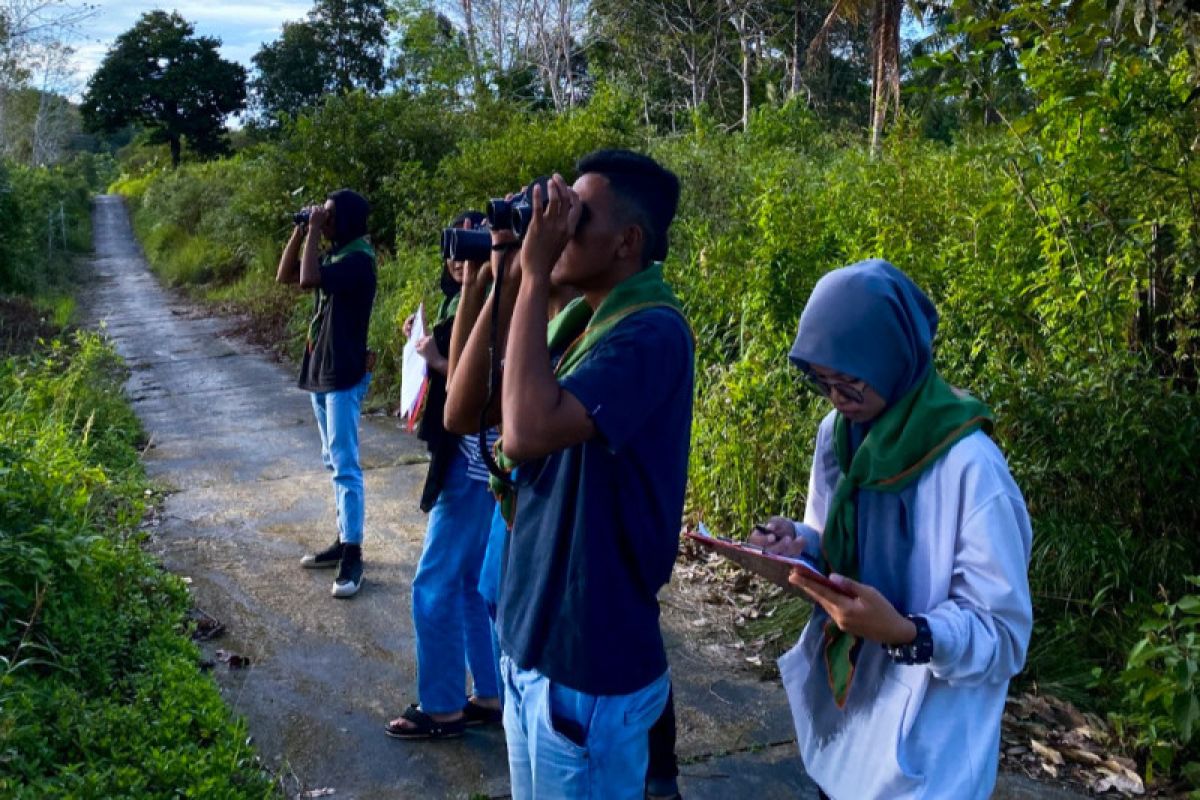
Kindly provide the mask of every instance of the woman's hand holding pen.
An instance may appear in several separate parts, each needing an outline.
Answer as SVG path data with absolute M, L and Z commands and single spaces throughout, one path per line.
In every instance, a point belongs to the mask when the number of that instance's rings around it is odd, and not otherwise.
M 803 536 L 796 536 L 796 530 L 792 520 L 779 516 L 772 516 L 765 523 L 754 526 L 748 540 L 750 544 L 760 547 L 766 552 L 789 557 L 796 557 L 805 551 L 807 544 Z

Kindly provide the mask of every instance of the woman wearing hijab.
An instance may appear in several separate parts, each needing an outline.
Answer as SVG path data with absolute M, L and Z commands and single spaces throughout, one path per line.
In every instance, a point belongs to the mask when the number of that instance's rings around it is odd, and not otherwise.
M 1000 723 L 1009 681 L 1023 666 L 1033 620 L 1027 574 L 1032 532 L 1024 501 L 998 448 L 989 437 L 993 416 L 985 404 L 945 383 L 932 364 L 931 346 L 939 319 L 931 302 L 907 276 L 887 262 L 874 259 L 833 271 L 819 280 L 802 314 L 790 359 L 835 407 L 819 427 L 803 523 L 772 517 L 751 539 L 778 552 L 812 557 L 842 591 L 832 591 L 794 568 L 790 580 L 814 601 L 813 614 L 799 641 L 779 662 L 805 767 L 826 796 L 837 800 L 871 798 L 988 798 L 998 767 Z
M 334 597 L 347 598 L 357 593 L 363 581 L 362 545 L 365 510 L 363 474 L 359 459 L 358 433 L 361 405 L 371 381 L 371 368 L 367 344 L 370 316 L 376 292 L 375 254 L 367 238 L 368 203 L 360 194 L 344 188 L 329 195 L 324 205 L 307 208 L 307 222 L 300 217 L 282 255 L 276 281 L 314 290 L 314 314 L 310 322 L 298 385 L 310 394 L 320 436 L 323 465 L 332 473 L 338 533 L 332 545 L 319 552 L 305 555 L 300 563 L 307 568 L 339 568 L 331 591 Z M 330 242 L 327 253 L 320 253 L 322 237 Z
M 430 335 L 417 343 L 417 350 L 427 361 L 430 381 L 418 436 L 427 442 L 432 458 L 420 508 L 430 513 L 424 547 L 412 585 L 412 609 L 416 641 L 418 700 L 385 727 L 387 735 L 403 739 L 440 739 L 461 736 L 466 726 L 501 722 L 499 681 L 493 650 L 491 619 L 478 587 L 495 502 L 487 483 L 490 475 L 480 453 L 478 436 L 457 436 L 443 429 L 443 415 L 451 334 L 460 299 L 465 264 L 446 259 L 441 279 L 442 301 Z M 452 227 L 472 228 L 483 224 L 484 216 L 476 210 L 458 215 Z M 473 682 L 474 693 L 468 698 L 464 692 L 468 669 Z M 490 430 L 488 440 L 494 443 L 497 433 Z

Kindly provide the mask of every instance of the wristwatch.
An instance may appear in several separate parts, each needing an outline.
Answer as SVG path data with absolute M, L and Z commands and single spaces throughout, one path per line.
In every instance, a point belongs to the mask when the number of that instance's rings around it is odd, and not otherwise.
M 905 665 L 918 665 L 930 663 L 933 655 L 933 640 L 927 620 L 921 615 L 905 615 L 916 627 L 916 636 L 911 642 L 899 645 L 884 645 L 885 652 L 894 663 Z

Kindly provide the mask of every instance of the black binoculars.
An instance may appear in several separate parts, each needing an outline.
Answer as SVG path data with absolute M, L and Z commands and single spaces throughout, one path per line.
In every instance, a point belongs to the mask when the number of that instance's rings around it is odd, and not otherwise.
M 534 186 L 541 186 L 543 203 L 547 197 L 548 177 L 544 176 L 534 180 L 522 191 L 514 195 L 511 200 L 496 198 L 489 200 L 486 209 L 487 217 L 490 227 L 494 230 L 511 230 L 519 239 L 524 237 L 532 220 L 533 210 L 532 203 Z
M 526 233 L 533 216 L 532 193 L 534 185 L 541 185 L 543 202 L 547 196 L 549 177 L 543 176 L 533 181 L 522 191 L 514 195 L 511 199 L 493 198 L 487 203 L 486 210 L 488 229 L 478 229 L 444 228 L 442 238 L 442 257 L 455 261 L 483 261 L 490 258 L 491 248 L 491 230 L 510 230 L 521 240 Z
M 461 261 L 482 262 L 490 259 L 491 251 L 491 232 L 487 229 L 444 228 L 442 236 L 442 258 L 454 261 Z

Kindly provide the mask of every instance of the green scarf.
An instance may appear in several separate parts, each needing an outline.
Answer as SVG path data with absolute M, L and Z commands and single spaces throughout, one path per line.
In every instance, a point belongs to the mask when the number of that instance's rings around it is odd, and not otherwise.
M 461 297 L 461 292 L 451 296 L 444 296 L 441 302 L 437 313 L 430 328 L 435 327 L 456 314 Z
M 576 298 L 551 320 L 547 328 L 548 348 L 551 353 L 563 352 L 555 370 L 556 379 L 562 380 L 578 368 L 595 347 L 618 323 L 636 312 L 657 307 L 671 308 L 684 317 L 682 306 L 663 277 L 662 262 L 653 262 L 650 266 L 616 286 L 593 313 L 583 298 Z M 516 489 L 494 475 L 489 477 L 489 484 L 499 503 L 502 515 L 511 529 L 515 516 Z M 496 442 L 493 453 L 498 466 L 508 474 L 519 465 L 503 454 L 502 439 Z
M 308 327 L 306 342 L 306 351 L 311 353 L 319 332 L 320 326 L 324 313 L 328 295 L 318 287 L 315 291 L 314 300 L 314 313 Z M 366 236 L 362 236 L 348 243 L 327 257 L 327 264 L 334 265 L 353 253 L 366 253 L 374 263 L 376 256 Z
M 826 569 L 858 581 L 856 498 L 860 489 L 896 494 L 909 486 L 959 440 L 980 429 L 990 433 L 993 425 L 993 413 L 983 402 L 948 385 L 931 367 L 917 385 L 876 419 L 863 441 L 851 459 L 848 423 L 840 413 L 834 421 L 834 443 L 837 460 L 843 476 L 838 482 L 828 511 L 822 543 Z M 838 707 L 844 707 L 853 677 L 855 656 L 859 638 L 841 631 L 830 619 L 824 626 L 824 655 L 831 688 Z

